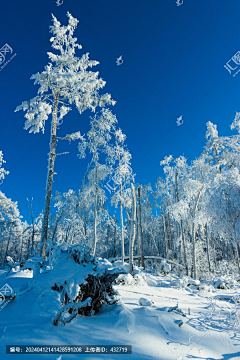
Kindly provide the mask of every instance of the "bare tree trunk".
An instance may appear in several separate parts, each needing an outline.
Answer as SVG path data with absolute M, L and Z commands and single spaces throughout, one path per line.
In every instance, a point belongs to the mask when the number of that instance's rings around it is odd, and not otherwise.
M 240 264 L 239 253 L 237 241 L 238 233 L 237 233 L 235 225 L 236 221 L 235 221 L 234 225 L 234 229 L 235 233 L 234 243 L 236 250 L 236 257 L 238 268 L 239 273 L 240 271 Z
M 194 278 L 197 279 L 197 273 L 196 256 L 196 249 L 195 232 L 195 218 L 196 212 L 200 197 L 203 187 L 203 185 L 199 191 L 196 201 L 194 209 L 193 220 L 192 229 L 192 233 L 193 251 L 193 268 Z
M 139 216 L 140 232 L 140 266 L 144 268 L 145 270 L 144 258 L 143 241 L 143 234 L 142 223 L 141 206 L 141 198 L 140 187 L 138 187 L 138 191 L 139 205 Z
M 140 243 L 141 245 L 140 235 L 141 237 L 140 232 L 140 226 L 139 211 L 139 207 L 137 207 L 136 220 L 137 218 L 137 229 L 138 245 L 138 255 L 140 256 L 141 252 L 141 248 L 140 245 L 141 247 Z
M 27 260 L 29 258 L 31 254 L 30 253 L 30 248 L 31 238 L 30 235 L 28 239 L 27 252 Z
M 156 249 L 157 255 L 158 256 L 160 256 L 158 247 L 156 241 L 153 231 L 151 230 L 152 245 L 152 251 L 153 257 L 155 255 L 153 249 L 153 244 L 154 244 Z
M 168 236 L 168 247 L 171 251 L 173 248 L 173 240 L 171 228 L 171 223 L 170 218 L 168 213 L 166 213 L 167 217 L 165 224 L 166 222 L 166 229 L 168 234 L 167 238 Z
M 214 252 L 213 250 L 214 258 L 214 263 L 216 269 L 217 263 L 216 259 L 216 255 L 215 240 L 212 232 L 211 234 L 211 238 L 213 245 Z
M 132 276 L 133 274 L 133 254 L 134 244 L 136 233 L 136 199 L 135 188 L 132 182 L 131 187 L 133 199 L 132 212 L 132 222 L 131 220 L 132 226 L 132 236 L 129 243 L 129 272 Z
M 42 227 L 41 243 L 40 250 L 40 254 L 45 261 L 46 257 L 46 251 L 48 232 L 49 215 L 52 189 L 54 170 L 54 164 L 56 156 L 56 139 L 57 117 L 58 108 L 59 96 L 58 92 L 54 97 L 54 111 L 52 117 L 51 131 L 50 150 L 48 164 L 48 170 L 46 186 L 46 193 L 45 200 L 44 213 Z
M 238 271 L 240 272 L 240 261 L 238 249 L 237 243 L 235 240 L 234 243 L 235 247 L 236 251 L 235 249 L 236 254 L 236 258 L 238 267 Z
M 164 241 L 165 247 L 165 253 L 164 255 L 167 260 L 168 253 L 167 238 L 166 227 L 164 214 L 162 214 L 163 223 L 164 233 L 164 237 L 165 243 Z
M 108 245 L 109 231 L 109 225 L 107 228 L 107 237 L 106 235 L 107 243 L 107 259 L 108 257 Z
M 116 224 L 115 222 L 114 231 L 114 250 L 113 257 L 116 257 Z
M 122 251 L 122 262 L 124 262 L 125 253 L 124 252 L 124 231 L 123 218 L 123 214 L 122 197 L 122 182 L 120 179 L 120 210 L 121 226 L 121 235 Z
M 206 223 L 206 245 L 207 245 L 206 247 L 207 251 L 207 255 L 209 270 L 211 273 L 211 265 L 210 261 L 209 246 L 209 240 L 208 227 Z
M 8 253 L 8 249 L 10 241 L 10 236 L 9 236 L 7 245 L 4 259 L 4 266 L 6 263 L 6 258 Z
M 57 220 L 56 221 L 55 227 L 53 232 L 52 239 L 52 243 L 54 243 L 55 233 L 56 235 L 58 225 L 60 220 L 61 219 L 63 215 L 62 216 L 63 212 L 63 208 L 62 208 L 59 216 Z
M 94 212 L 94 244 L 93 255 L 94 257 L 96 252 L 97 236 L 97 205 L 98 193 L 97 176 L 97 162 L 95 159 L 95 167 L 96 171 L 95 176 L 95 195 Z
M 2 239 L 1 251 L 0 249 L 1 258 L 1 262 L 2 264 L 3 256 L 3 241 Z
M 183 222 L 181 219 L 181 226 L 182 242 L 183 246 L 184 260 L 184 264 L 186 268 L 187 276 L 189 276 L 189 270 L 187 260 L 186 244 L 186 241 L 185 234 L 183 226 Z
M 34 240 L 35 234 L 34 217 L 33 211 L 33 207 L 32 203 L 33 197 L 31 201 L 31 202 L 28 208 L 29 208 L 31 218 L 32 228 L 31 245 L 31 252 L 29 248 L 28 251 L 27 257 L 28 259 L 31 255 L 33 251 Z M 30 246 L 29 247 L 30 249 Z

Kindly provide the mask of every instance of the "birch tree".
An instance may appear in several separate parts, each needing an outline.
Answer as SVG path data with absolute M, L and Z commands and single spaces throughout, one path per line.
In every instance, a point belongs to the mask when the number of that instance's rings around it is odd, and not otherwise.
M 97 240 L 97 225 L 98 217 L 97 210 L 99 187 L 99 182 L 105 179 L 105 178 L 109 172 L 107 165 L 100 165 L 98 161 L 101 153 L 106 153 L 108 144 L 112 137 L 111 133 L 113 133 L 115 126 L 117 122 L 116 116 L 113 115 L 109 109 L 103 108 L 99 117 L 97 114 L 93 117 L 92 116 L 90 122 L 91 128 L 87 135 L 87 142 L 85 139 L 79 143 L 78 148 L 80 153 L 78 157 L 83 158 L 86 156 L 85 153 L 86 148 L 88 148 L 92 156 L 91 164 L 93 162 L 95 166 L 94 177 L 94 181 L 93 179 L 95 189 L 94 190 L 95 194 L 94 205 L 94 241 L 93 256 L 95 256 Z M 101 173 L 99 177 L 99 166 Z
M 67 135 L 63 138 L 57 138 L 57 127 L 59 123 L 63 118 L 71 109 L 70 105 L 75 104 L 80 114 L 85 110 L 89 109 L 95 111 L 97 106 L 103 107 L 107 104 L 114 105 L 115 103 L 109 94 L 99 95 L 99 90 L 105 86 L 105 81 L 98 77 L 98 72 L 87 71 L 87 69 L 97 65 L 98 61 L 90 61 L 88 52 L 79 59 L 75 54 L 76 50 L 83 47 L 75 42 L 78 40 L 72 36 L 77 26 L 78 20 L 69 13 L 67 13 L 68 21 L 68 26 L 61 26 L 60 22 L 52 15 L 54 24 L 50 27 L 50 31 L 53 35 L 50 40 L 54 49 L 60 52 L 58 55 L 51 52 L 48 53 L 50 61 L 43 72 L 32 75 L 31 79 L 35 80 L 34 84 L 39 84 L 38 95 L 29 101 L 23 102 L 15 111 L 21 110 L 26 111 L 26 120 L 24 128 L 30 132 L 38 133 L 40 131 L 44 132 L 46 122 L 50 114 L 52 115 L 51 125 L 50 148 L 48 163 L 48 172 L 47 176 L 44 212 L 42 227 L 41 244 L 40 253 L 44 259 L 46 256 L 46 244 L 48 236 L 48 228 L 50 207 L 55 160 L 57 155 L 56 150 L 57 140 L 75 140 L 81 138 L 80 132 Z
M 132 182 L 131 187 L 133 200 L 132 201 L 132 214 L 131 227 L 132 227 L 130 240 L 129 243 L 129 272 L 132 276 L 133 274 L 133 254 L 134 244 L 136 233 L 136 197 L 135 188 Z
M 130 185 L 134 180 L 135 175 L 132 173 L 132 169 L 130 167 L 131 162 L 130 161 L 132 156 L 128 150 L 126 144 L 124 143 L 126 139 L 126 135 L 121 132 L 123 130 L 115 128 L 113 133 L 114 137 L 114 143 L 107 147 L 107 152 L 108 156 L 107 159 L 110 164 L 119 164 L 112 178 L 114 181 L 114 194 L 112 197 L 111 202 L 116 206 L 120 203 L 120 215 L 121 231 L 121 235 L 122 255 L 121 253 L 122 262 L 124 262 L 125 253 L 124 234 L 124 226 L 123 207 L 127 208 L 131 206 L 131 192 Z M 115 191 L 115 183 L 117 186 L 119 190 Z

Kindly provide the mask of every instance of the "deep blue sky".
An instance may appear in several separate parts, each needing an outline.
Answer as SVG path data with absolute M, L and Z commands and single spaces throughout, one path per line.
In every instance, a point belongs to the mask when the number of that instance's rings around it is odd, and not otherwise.
M 41 71 L 48 62 L 47 52 L 52 50 L 50 42 L 49 26 L 52 12 L 62 24 L 67 25 L 67 10 L 80 21 L 75 34 L 84 49 L 78 51 L 77 56 L 89 51 L 91 60 L 97 60 L 101 63 L 94 68 L 107 83 L 102 93 L 109 92 L 117 103 L 111 110 L 117 115 L 119 125 L 127 136 L 127 144 L 132 156 L 132 168 L 137 175 L 136 182 L 155 184 L 158 175 L 163 175 L 159 163 L 166 155 L 172 154 L 175 158 L 183 154 L 190 160 L 200 155 L 205 142 L 206 122 L 210 120 L 217 124 L 220 136 L 233 134 L 229 127 L 235 115 L 235 111 L 240 111 L 240 73 L 233 78 L 223 66 L 240 48 L 240 30 L 239 26 L 240 6 L 239 0 L 185 0 L 180 7 L 173 0 L 64 0 L 63 5 L 57 6 L 55 0 L 1 1 L 0 22 L 0 49 L 5 43 L 9 44 L 17 55 L 0 72 L 0 147 L 6 160 L 5 169 L 10 171 L 0 188 L 11 200 L 18 201 L 21 214 L 29 221 L 29 215 L 26 198 L 34 197 L 34 208 L 36 216 L 43 209 L 47 168 L 47 155 L 49 151 L 49 141 L 50 121 L 47 121 L 45 134 L 30 134 L 23 129 L 25 117 L 22 111 L 14 113 L 16 106 L 36 96 L 38 88 L 30 79 L 31 75 Z M 70 155 L 65 155 L 57 158 L 53 192 L 79 188 L 86 169 L 86 162 L 77 158 L 77 142 L 64 142 L 57 150 L 70 151 Z M 76 111 L 69 112 L 60 128 L 59 135 L 80 130 L 82 134 L 88 131 L 90 110 L 81 115 Z M 176 118 L 183 114 L 184 125 L 176 126 Z M 115 61 L 121 54 L 124 62 L 121 66 L 117 66 Z M 7 54 L 6 61 L 11 57 Z

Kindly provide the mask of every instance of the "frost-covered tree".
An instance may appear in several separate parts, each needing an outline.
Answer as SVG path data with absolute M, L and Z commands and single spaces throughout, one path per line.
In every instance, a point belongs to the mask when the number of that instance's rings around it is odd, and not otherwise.
M 9 174 L 9 171 L 6 171 L 2 166 L 2 164 L 6 162 L 7 161 L 3 160 L 3 154 L 1 150 L 0 152 L 0 184 L 2 183 L 4 178 L 5 178 L 5 175 Z
M 71 105 L 75 104 L 80 114 L 87 109 L 94 111 L 97 106 L 104 107 L 107 103 L 112 105 L 115 103 L 109 94 L 99 95 L 99 90 L 105 86 L 105 81 L 98 77 L 98 72 L 94 72 L 86 70 L 98 64 L 98 62 L 89 60 L 89 53 L 85 54 L 80 58 L 75 55 L 76 49 L 82 49 L 81 45 L 76 43 L 77 39 L 73 35 L 79 21 L 68 12 L 67 14 L 69 22 L 67 26 L 61 26 L 60 22 L 52 15 L 54 24 L 50 27 L 50 31 L 53 35 L 50 40 L 54 49 L 60 52 L 58 55 L 50 52 L 48 54 L 50 62 L 41 73 L 33 74 L 31 78 L 35 80 L 34 84 L 39 84 L 38 95 L 29 101 L 23 102 L 15 111 L 21 110 L 26 111 L 25 129 L 35 133 L 40 131 L 44 132 L 45 124 L 50 114 L 52 114 L 51 126 L 50 147 L 46 188 L 46 192 L 41 241 L 41 246 L 40 253 L 45 259 L 50 206 L 54 171 L 54 166 L 56 155 L 56 147 L 58 139 L 67 140 L 75 140 L 81 138 L 80 132 L 68 135 L 63 138 L 57 138 L 57 125 L 71 109 Z
M 9 250 L 9 246 L 13 246 L 14 240 L 20 236 L 15 237 L 16 233 L 21 234 L 21 229 L 20 231 L 21 223 L 20 218 L 22 218 L 18 209 L 17 202 L 14 202 L 10 199 L 5 196 L 5 194 L 0 191 L 0 224 L 1 244 L 1 248 L 0 250 L 2 258 L 1 260 L 5 260 Z M 7 246 L 4 251 L 4 245 Z M 12 245 L 11 243 L 12 240 Z
M 95 255 L 97 242 L 97 234 L 98 212 L 97 210 L 99 194 L 101 195 L 102 201 L 106 202 L 106 196 L 104 200 L 105 193 L 103 189 L 99 184 L 105 179 L 110 171 L 109 167 L 107 165 L 99 163 L 99 159 L 102 153 L 106 153 L 107 146 L 112 137 L 111 134 L 115 128 L 115 125 L 117 122 L 116 116 L 113 115 L 110 110 L 105 108 L 101 110 L 101 114 L 99 117 L 97 114 L 91 118 L 90 124 L 91 126 L 90 130 L 87 134 L 87 141 L 84 139 L 80 142 L 78 147 L 80 152 L 79 157 L 82 158 L 86 156 L 85 151 L 87 147 L 92 157 L 91 161 L 94 165 L 94 171 L 91 171 L 91 176 L 89 176 L 89 181 L 93 185 L 94 189 L 94 242 L 93 255 Z
M 107 147 L 107 160 L 109 164 L 113 165 L 117 164 L 117 168 L 112 171 L 112 179 L 114 179 L 114 187 L 110 189 L 113 190 L 114 194 L 112 197 L 111 202 L 116 206 L 120 205 L 121 236 L 122 252 L 122 261 L 124 262 L 125 251 L 124 250 L 124 227 L 123 212 L 123 208 L 131 208 L 132 198 L 131 190 L 130 185 L 134 180 L 135 175 L 132 173 L 132 169 L 130 167 L 131 163 L 130 161 L 132 157 L 125 144 L 126 136 L 127 135 L 123 134 L 121 129 L 115 127 L 113 131 L 114 142 Z

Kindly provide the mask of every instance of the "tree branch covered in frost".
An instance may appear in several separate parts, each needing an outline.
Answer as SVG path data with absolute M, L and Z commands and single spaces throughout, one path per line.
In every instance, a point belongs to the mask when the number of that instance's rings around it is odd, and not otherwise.
M 240 112 L 236 112 L 236 114 L 233 122 L 230 127 L 231 129 L 232 130 L 236 128 L 240 134 Z
M 9 173 L 9 171 L 6 171 L 2 166 L 3 163 L 7 163 L 5 162 L 7 161 L 3 160 L 3 154 L 1 150 L 0 153 L 0 185 L 2 181 L 1 179 L 4 179 L 6 174 L 7 176 Z
M 29 101 L 25 101 L 17 107 L 15 111 L 21 110 L 26 111 L 26 120 L 24 128 L 30 132 L 38 133 L 41 130 L 44 134 L 45 122 L 53 111 L 54 98 L 58 95 L 61 106 L 59 112 L 59 121 L 72 109 L 69 105 L 75 104 L 80 114 L 87 109 L 95 110 L 97 106 L 114 105 L 115 103 L 109 94 L 99 95 L 99 90 L 105 86 L 106 82 L 98 78 L 99 72 L 87 71 L 87 68 L 95 66 L 99 64 L 98 62 L 89 60 L 89 53 L 85 54 L 80 58 L 75 56 L 76 49 L 80 49 L 83 47 L 75 42 L 78 40 L 72 36 L 79 21 L 68 12 L 67 14 L 69 21 L 67 26 L 62 26 L 53 14 L 53 24 L 50 28 L 50 31 L 53 35 L 50 40 L 54 49 L 60 51 L 59 55 L 48 52 L 50 63 L 46 65 L 42 73 L 37 73 L 31 76 L 35 84 L 39 84 L 38 95 Z
M 71 134 L 67 134 L 64 138 L 58 137 L 55 139 L 60 140 L 68 140 L 70 143 L 73 139 L 74 142 L 74 140 L 78 140 L 80 139 L 84 141 L 84 136 L 81 136 L 81 135 L 79 131 Z

